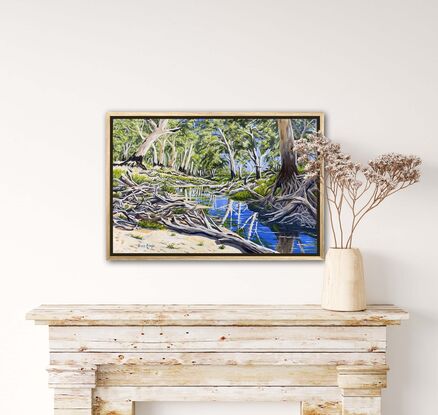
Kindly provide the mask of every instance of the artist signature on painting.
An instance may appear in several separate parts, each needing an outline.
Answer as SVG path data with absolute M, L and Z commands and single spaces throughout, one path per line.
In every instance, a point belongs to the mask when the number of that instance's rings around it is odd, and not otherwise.
M 138 247 L 146 250 L 150 250 L 154 248 L 155 246 L 155 245 L 147 243 L 139 243 Z

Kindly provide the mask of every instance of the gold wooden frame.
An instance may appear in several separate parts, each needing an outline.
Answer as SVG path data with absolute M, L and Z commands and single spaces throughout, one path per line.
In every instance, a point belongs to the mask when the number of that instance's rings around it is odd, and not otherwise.
M 153 118 L 168 117 L 257 117 L 264 118 L 268 117 L 272 118 L 281 117 L 319 117 L 320 131 L 324 133 L 324 112 L 108 112 L 106 115 L 106 259 L 111 260 L 201 260 L 253 261 L 308 261 L 323 260 L 325 252 L 324 245 L 324 208 L 325 202 L 323 181 L 320 182 L 319 219 L 319 255 L 299 255 L 265 254 L 261 255 L 247 254 L 214 255 L 204 254 L 185 254 L 173 255 L 175 254 L 127 255 L 119 254 L 115 255 L 111 251 L 111 242 L 112 210 L 110 194 L 111 188 L 111 121 L 112 117 L 149 117 Z

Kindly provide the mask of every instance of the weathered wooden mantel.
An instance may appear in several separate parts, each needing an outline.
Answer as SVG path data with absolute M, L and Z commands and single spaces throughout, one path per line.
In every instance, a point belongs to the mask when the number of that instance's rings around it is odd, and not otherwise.
M 261 305 L 43 305 L 27 314 L 27 318 L 50 327 L 50 354 L 49 383 L 55 393 L 55 415 L 134 415 L 134 401 L 301 401 L 303 415 L 380 415 L 381 388 L 386 387 L 386 326 L 398 324 L 409 315 L 393 305 L 371 306 L 364 312 L 333 312 L 322 310 L 319 306 Z

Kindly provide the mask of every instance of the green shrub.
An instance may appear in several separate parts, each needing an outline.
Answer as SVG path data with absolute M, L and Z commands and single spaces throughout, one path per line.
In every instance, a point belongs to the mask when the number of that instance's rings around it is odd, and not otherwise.
M 193 177 L 179 175 L 173 174 L 163 174 L 161 175 L 175 180 L 177 180 L 187 182 L 192 182 Z
M 272 175 L 266 178 L 263 178 L 259 179 L 256 181 L 257 185 L 260 185 L 265 184 L 269 186 L 273 184 L 275 181 L 277 177 L 277 175 Z
M 230 195 L 230 198 L 233 200 L 239 201 L 243 201 L 251 199 L 252 197 L 251 193 L 247 190 L 243 190 Z
M 120 179 L 125 172 L 125 169 L 115 167 L 117 168 L 113 168 L 113 179 Z
M 161 190 L 168 193 L 176 193 L 176 191 L 175 187 L 172 186 L 167 184 L 166 182 L 163 186 L 162 184 Z
M 298 165 L 297 168 L 299 174 L 301 174 L 305 173 L 305 166 L 301 165 Z
M 139 226 L 143 228 L 149 229 L 153 229 L 158 230 L 166 229 L 166 227 L 158 222 L 151 220 L 140 220 L 138 223 Z
M 132 176 L 133 179 L 135 183 L 140 184 L 148 182 L 152 181 L 151 180 L 149 177 L 149 176 L 137 173 L 133 173 Z
M 262 196 L 266 196 L 268 194 L 271 187 L 271 186 L 264 183 L 254 188 L 254 191 L 260 195 Z
M 265 179 L 260 179 L 256 181 L 257 186 L 254 189 L 254 191 L 262 196 L 266 196 L 269 192 L 270 191 L 273 184 L 275 183 L 276 177 L 275 175 Z

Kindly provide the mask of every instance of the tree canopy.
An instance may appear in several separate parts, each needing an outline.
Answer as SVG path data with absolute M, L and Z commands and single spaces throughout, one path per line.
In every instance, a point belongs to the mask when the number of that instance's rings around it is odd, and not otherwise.
M 244 178 L 253 174 L 258 180 L 267 171 L 279 171 L 281 164 L 279 127 L 276 119 L 270 118 L 249 119 L 245 118 L 181 118 L 175 119 L 123 118 L 113 120 L 113 163 L 131 161 L 150 167 L 159 165 L 169 167 L 187 174 L 212 178 Z M 298 118 L 292 120 L 293 137 L 300 139 L 317 130 L 316 118 Z

